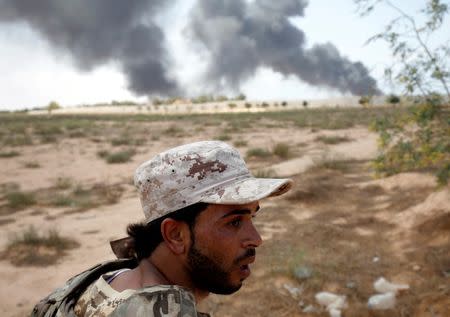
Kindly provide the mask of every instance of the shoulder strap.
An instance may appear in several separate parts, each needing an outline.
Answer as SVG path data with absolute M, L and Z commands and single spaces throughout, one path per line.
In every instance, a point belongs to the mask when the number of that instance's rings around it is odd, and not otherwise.
M 83 272 L 69 279 L 64 286 L 58 288 L 38 303 L 34 308 L 30 316 L 31 317 L 52 317 L 57 316 L 66 317 L 70 317 L 74 316 L 73 309 L 77 301 L 86 288 L 102 275 L 108 272 L 125 268 L 133 268 L 137 266 L 137 260 L 133 258 L 127 259 L 119 259 L 98 264 Z

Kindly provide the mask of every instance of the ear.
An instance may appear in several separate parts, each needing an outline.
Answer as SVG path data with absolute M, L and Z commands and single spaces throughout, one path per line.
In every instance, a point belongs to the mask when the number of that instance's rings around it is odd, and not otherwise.
M 188 226 L 186 223 L 169 218 L 162 220 L 161 227 L 161 234 L 165 243 L 172 252 L 177 255 L 182 254 L 186 251 L 189 243 L 189 239 L 190 239 Z

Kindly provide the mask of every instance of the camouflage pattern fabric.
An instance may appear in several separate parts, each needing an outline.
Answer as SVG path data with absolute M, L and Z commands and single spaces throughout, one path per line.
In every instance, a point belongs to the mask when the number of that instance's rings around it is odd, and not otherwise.
M 217 141 L 202 141 L 184 145 L 170 149 L 157 155 L 150 160 L 140 165 L 136 170 L 134 180 L 135 185 L 139 191 L 143 211 L 147 222 L 157 219 L 174 211 L 199 202 L 218 204 L 244 204 L 253 202 L 266 197 L 282 195 L 292 187 L 292 180 L 288 179 L 256 178 L 252 176 L 238 150 L 223 142 Z
M 75 306 L 74 312 L 77 317 L 122 317 L 129 316 L 137 317 L 141 316 L 152 317 L 206 317 L 210 315 L 203 313 L 198 313 L 196 309 L 195 299 L 192 293 L 181 287 L 173 285 L 160 285 L 148 287 L 138 290 L 127 290 L 120 292 L 115 291 L 105 280 L 108 276 L 101 277 L 86 290 L 80 298 Z

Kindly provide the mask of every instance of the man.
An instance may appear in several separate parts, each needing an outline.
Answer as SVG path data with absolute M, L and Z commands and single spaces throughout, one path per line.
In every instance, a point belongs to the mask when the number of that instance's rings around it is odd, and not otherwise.
M 238 151 L 225 143 L 217 141 L 203 141 L 176 147 L 160 154 L 138 167 L 134 180 L 139 192 L 145 218 L 143 223 L 129 225 L 127 230 L 129 237 L 112 243 L 113 249 L 118 256 L 129 255 L 135 257 L 137 265 L 103 274 L 82 293 L 74 308 L 75 316 L 209 316 L 198 312 L 195 305 L 211 293 L 230 294 L 238 290 L 250 273 L 250 265 L 255 259 L 255 249 L 262 243 L 261 238 L 251 221 L 259 209 L 259 200 L 271 196 L 281 195 L 290 189 L 292 181 L 288 179 L 267 179 L 255 178 L 251 175 Z

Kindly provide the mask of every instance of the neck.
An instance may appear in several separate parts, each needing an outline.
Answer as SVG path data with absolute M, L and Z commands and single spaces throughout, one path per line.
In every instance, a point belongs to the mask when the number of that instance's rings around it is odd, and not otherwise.
M 147 259 L 140 262 L 148 262 L 143 267 L 149 275 L 154 277 L 153 280 L 159 280 L 158 284 L 177 285 L 187 289 L 191 291 L 195 298 L 197 303 L 198 303 L 209 295 L 208 291 L 201 290 L 196 287 L 192 281 L 188 270 L 181 260 L 180 258 L 173 258 L 170 253 L 167 253 L 162 250 L 156 249 L 148 259 Z
M 140 273 L 140 281 L 142 287 L 152 285 L 156 285 L 160 284 L 165 285 L 169 285 L 173 284 L 165 275 L 165 274 L 156 267 L 151 260 L 151 258 L 148 258 L 141 261 L 138 268 Z

